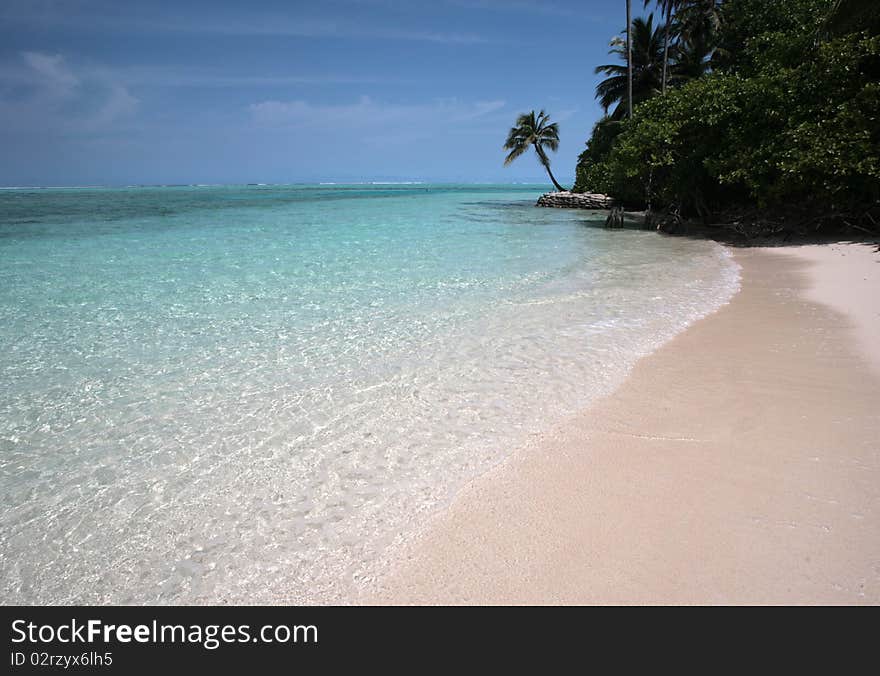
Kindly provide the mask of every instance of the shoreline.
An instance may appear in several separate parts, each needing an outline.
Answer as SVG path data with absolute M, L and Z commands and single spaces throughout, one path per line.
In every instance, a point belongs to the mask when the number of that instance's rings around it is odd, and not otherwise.
M 468 484 L 445 510 L 435 515 L 418 537 L 395 553 L 394 565 L 362 602 L 482 604 L 613 603 L 880 603 L 880 374 L 876 342 L 870 342 L 880 326 L 875 289 L 880 281 L 880 256 L 870 246 L 852 245 L 733 250 L 742 270 L 742 290 L 727 304 L 639 362 L 621 388 L 515 453 L 510 459 Z

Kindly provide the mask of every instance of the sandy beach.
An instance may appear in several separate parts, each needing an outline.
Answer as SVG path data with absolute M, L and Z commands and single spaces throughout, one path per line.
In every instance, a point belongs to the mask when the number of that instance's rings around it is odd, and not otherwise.
M 612 395 L 546 433 L 461 491 L 451 505 L 434 517 L 421 535 L 396 555 L 397 563 L 367 603 L 514 604 L 877 604 L 880 600 L 880 259 L 876 245 L 840 244 L 772 249 L 740 249 L 733 252 L 742 269 L 742 289 L 731 302 L 638 363 L 626 382 Z

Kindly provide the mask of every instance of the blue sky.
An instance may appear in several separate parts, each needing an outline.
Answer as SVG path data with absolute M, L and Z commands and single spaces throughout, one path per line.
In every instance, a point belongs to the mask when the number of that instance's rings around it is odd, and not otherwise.
M 546 180 L 532 153 L 506 168 L 502 166 L 505 133 L 519 112 L 544 107 L 560 125 L 562 144 L 552 163 L 559 180 L 571 181 L 575 160 L 601 111 L 594 99 L 594 65 L 607 62 L 608 42 L 625 24 L 623 0 L 540 1 L 526 0 L 322 0 L 318 2 L 133 2 L 118 0 L 1 0 L 0 17 L 0 185 L 48 185 L 347 181 L 356 180 L 505 181 Z

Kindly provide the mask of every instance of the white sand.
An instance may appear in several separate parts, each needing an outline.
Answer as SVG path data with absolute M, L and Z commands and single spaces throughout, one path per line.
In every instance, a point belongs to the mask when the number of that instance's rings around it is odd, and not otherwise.
M 467 486 L 448 509 L 438 514 L 417 540 L 396 553 L 396 565 L 365 602 L 406 603 L 880 603 L 880 380 L 869 366 L 880 358 L 877 334 L 880 265 L 873 247 L 837 245 L 780 250 L 737 250 L 734 255 L 743 268 L 743 289 L 728 306 L 698 323 L 639 364 L 618 391 L 519 451 L 507 462 Z
M 850 325 L 863 353 L 880 375 L 880 257 L 877 244 L 842 244 L 812 245 L 775 249 L 774 252 L 790 255 L 811 264 L 806 297 L 834 308 L 843 314 Z

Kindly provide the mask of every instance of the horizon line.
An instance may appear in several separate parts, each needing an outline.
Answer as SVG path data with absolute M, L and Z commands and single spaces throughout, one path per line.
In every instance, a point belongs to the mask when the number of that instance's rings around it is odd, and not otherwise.
M 281 182 L 241 182 L 219 183 L 122 183 L 114 184 L 108 183 L 57 185 L 0 185 L 0 189 L 5 190 L 69 189 L 122 188 L 177 187 L 264 187 L 309 186 L 323 187 L 338 186 L 400 186 L 455 185 L 491 185 L 534 186 L 543 185 L 547 181 L 454 181 L 450 180 L 432 181 L 415 180 L 411 181 L 380 181 L 303 181 Z

